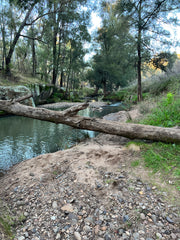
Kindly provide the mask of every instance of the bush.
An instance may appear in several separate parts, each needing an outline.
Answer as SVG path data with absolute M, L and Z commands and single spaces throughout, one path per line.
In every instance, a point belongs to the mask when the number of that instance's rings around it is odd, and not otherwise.
M 126 96 L 127 98 L 128 91 L 126 90 L 120 90 L 122 91 L 115 92 L 110 94 L 103 98 L 103 100 L 105 100 L 108 101 L 106 100 L 113 101 L 125 101 Z
M 92 88 L 84 88 L 79 91 L 79 96 L 84 97 L 91 97 L 94 93 L 95 90 Z
M 180 76 L 173 76 L 169 77 L 165 76 L 167 77 L 161 77 L 158 79 L 154 80 L 151 82 L 146 82 L 143 87 L 143 92 L 145 93 L 149 92 L 152 96 L 158 96 L 164 92 L 166 92 L 170 91 L 174 93 L 178 93 L 179 90 L 180 92 Z

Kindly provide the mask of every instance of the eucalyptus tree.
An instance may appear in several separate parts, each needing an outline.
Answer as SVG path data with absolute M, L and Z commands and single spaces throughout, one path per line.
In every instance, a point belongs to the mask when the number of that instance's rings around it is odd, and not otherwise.
M 96 40 L 99 42 L 100 46 L 96 54 L 93 58 L 93 72 L 89 73 L 89 77 L 91 82 L 96 85 L 97 88 L 102 87 L 104 91 L 104 95 L 106 95 L 107 91 L 111 89 L 125 86 L 134 79 L 135 72 L 134 63 L 135 54 L 134 47 L 134 42 L 133 38 L 129 32 L 128 21 L 124 18 L 117 19 L 114 11 L 114 7 L 111 3 L 107 3 L 103 5 L 103 23 L 102 27 L 98 31 L 98 36 Z
M 136 40 L 137 60 L 137 65 L 138 87 L 138 100 L 141 101 L 142 99 L 141 75 L 142 69 L 142 64 L 147 61 L 151 57 L 150 52 L 151 50 L 150 43 L 152 43 L 152 39 L 154 40 L 158 40 L 162 41 L 162 44 L 166 44 L 164 40 L 167 40 L 168 32 L 163 29 L 162 23 L 166 23 L 174 21 L 174 24 L 176 19 L 168 18 L 167 19 L 167 15 L 172 11 L 179 11 L 180 7 L 180 0 L 118 0 L 116 3 L 117 13 L 120 16 L 126 17 L 131 27 L 131 31 L 134 36 Z M 165 37 L 162 39 L 160 39 L 160 36 Z M 153 42 L 154 46 L 156 44 Z
M 1 38 L 0 42 L 1 52 L 2 69 L 4 70 L 5 66 L 6 52 L 7 43 L 6 40 L 6 29 L 5 29 L 7 25 L 8 17 L 7 19 L 8 10 L 7 6 L 6 6 L 4 1 L 2 0 L 1 0 L 0 9 L 0 29 L 1 35 L 0 33 Z
M 6 55 L 7 57 L 8 48 L 12 42 L 13 37 L 16 31 L 17 31 L 16 27 L 19 22 L 17 12 L 14 12 L 14 8 L 12 8 L 6 0 L 1 0 L 0 9 L 0 25 L 1 47 L 2 51 L 1 55 L 2 57 L 2 66 L 3 70 L 5 69 Z
M 16 5 L 16 4 L 25 11 L 25 13 L 23 17 L 23 20 L 21 21 L 19 26 L 17 26 L 17 30 L 14 35 L 14 37 L 10 45 L 9 50 L 6 57 L 6 74 L 9 75 L 10 75 L 10 67 L 11 59 L 15 49 L 15 47 L 20 37 L 22 31 L 26 25 L 29 18 L 32 12 L 32 11 L 37 3 L 37 1 L 10 1 L 11 3 Z
M 27 65 L 29 68 L 29 64 L 27 62 L 29 52 L 28 43 L 26 40 L 27 39 L 20 39 L 17 44 L 16 46 L 15 57 L 15 65 L 14 65 L 18 71 L 22 73 L 26 73 L 27 71 Z
M 60 71 L 61 81 L 61 87 L 63 84 L 64 78 L 66 65 L 67 61 L 67 57 L 71 58 L 71 54 L 68 56 L 67 45 L 69 41 L 77 39 L 77 36 L 81 34 L 81 39 L 78 39 L 78 41 L 86 41 L 89 37 L 87 29 L 87 18 L 88 14 L 83 9 L 83 5 L 86 4 L 86 0 L 79 0 L 75 1 L 71 0 L 66 0 L 58 1 L 54 0 L 47 3 L 49 8 L 52 12 L 45 21 L 45 36 L 44 36 L 49 43 L 51 42 L 52 50 L 52 84 L 56 85 L 57 78 Z

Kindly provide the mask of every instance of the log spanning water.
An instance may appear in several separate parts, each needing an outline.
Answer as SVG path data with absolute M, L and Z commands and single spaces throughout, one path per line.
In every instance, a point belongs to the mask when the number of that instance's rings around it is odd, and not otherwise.
M 155 127 L 155 126 L 136 124 L 128 123 L 122 123 L 111 121 L 109 121 L 97 118 L 93 118 L 85 117 L 77 115 L 77 112 L 84 109 L 90 105 L 88 103 L 84 103 L 77 106 L 72 107 L 66 110 L 59 112 L 42 108 L 35 108 L 20 104 L 18 100 L 8 101 L 0 100 L 0 110 L 2 110 L 12 114 L 18 115 L 50 122 L 65 124 L 78 129 L 83 129 L 105 133 L 110 134 L 126 137 L 132 139 L 144 139 L 149 140 L 160 141 L 170 143 L 180 143 L 180 129 L 170 128 Z M 20 100 L 21 101 L 31 96 L 26 96 Z

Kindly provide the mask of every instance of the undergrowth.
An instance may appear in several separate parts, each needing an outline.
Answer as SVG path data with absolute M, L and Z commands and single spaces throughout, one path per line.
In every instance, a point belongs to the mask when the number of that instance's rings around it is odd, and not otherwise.
M 155 142 L 151 144 L 147 144 L 145 143 L 139 142 L 141 149 L 141 153 L 145 166 L 152 169 L 153 173 L 159 172 L 164 181 L 169 181 L 174 184 L 180 192 L 180 144 L 167 144 L 159 142 Z M 143 124 L 150 125 L 165 127 L 172 127 L 176 126 L 176 127 L 180 126 L 180 99 L 179 92 L 174 93 L 170 92 L 157 103 L 157 107 L 153 109 L 151 113 L 144 119 L 142 119 L 139 123 Z M 132 162 L 131 166 L 136 167 L 140 164 L 140 160 L 135 162 Z
M 180 126 L 180 97 L 171 93 L 168 93 L 165 99 L 164 97 L 157 105 L 157 106 L 148 117 L 140 121 L 141 124 L 151 125 L 165 127 L 169 127 Z
M 174 144 L 167 144 L 159 142 L 160 143 L 144 144 L 142 146 L 142 157 L 144 158 L 145 166 L 152 169 L 154 173 L 159 172 L 160 172 L 164 179 L 168 179 L 172 180 L 180 192 L 180 145 Z
M 134 143 L 132 144 L 137 144 L 140 146 L 142 159 L 136 160 L 131 162 L 131 166 L 134 167 L 138 167 L 141 163 L 141 161 L 143 161 L 143 165 L 148 168 L 151 169 L 153 174 L 158 173 L 160 173 L 160 176 L 163 180 L 164 181 L 168 183 L 174 184 L 176 188 L 180 191 L 180 144 L 169 144 L 160 142 L 156 142 L 149 144 L 139 141 L 137 142 L 133 142 Z M 132 143 L 132 142 L 129 142 L 128 145 Z

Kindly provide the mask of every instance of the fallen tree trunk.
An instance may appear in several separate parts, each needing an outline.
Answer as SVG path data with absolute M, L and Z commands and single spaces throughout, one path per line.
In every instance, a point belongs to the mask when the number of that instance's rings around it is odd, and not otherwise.
M 78 129 L 83 129 L 95 131 L 104 133 L 126 137 L 132 139 L 143 139 L 156 141 L 160 141 L 170 143 L 180 143 L 180 129 L 170 128 L 165 128 L 146 125 L 135 124 L 129 123 L 121 123 L 113 121 L 109 121 L 97 118 L 93 118 L 76 115 L 78 111 L 87 108 L 89 104 L 85 103 L 75 106 L 63 111 L 55 111 L 42 108 L 35 108 L 28 106 L 18 103 L 24 99 L 28 97 L 24 96 L 26 97 L 19 99 L 10 101 L 0 100 L 0 109 L 9 113 L 21 116 L 28 117 L 45 121 L 53 122 L 57 124 L 62 123 L 60 124 L 65 124 Z

